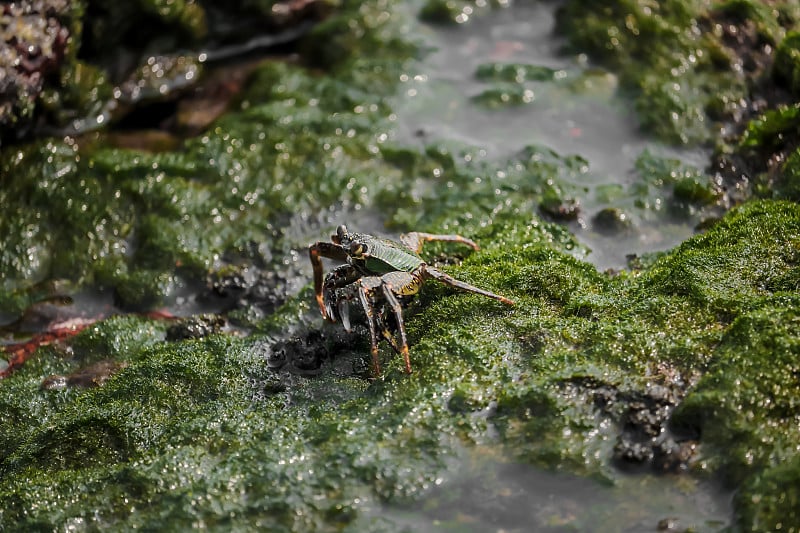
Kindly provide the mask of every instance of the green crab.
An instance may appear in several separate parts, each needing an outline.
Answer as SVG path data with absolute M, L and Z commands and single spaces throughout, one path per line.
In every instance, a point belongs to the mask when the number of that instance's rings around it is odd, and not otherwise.
M 330 242 L 320 241 L 309 246 L 309 254 L 313 269 L 315 297 L 323 318 L 335 322 L 337 313 L 346 330 L 350 330 L 349 303 L 357 298 L 364 310 L 371 337 L 371 350 L 374 374 L 379 375 L 378 342 L 380 334 L 404 360 L 406 373 L 411 373 L 408 343 L 402 315 L 403 305 L 417 293 L 426 280 L 433 279 L 457 289 L 482 295 L 513 306 L 512 300 L 458 280 L 427 264 L 419 255 L 425 242 L 436 241 L 462 243 L 478 251 L 478 245 L 467 238 L 457 235 L 443 235 L 415 232 L 400 235 L 400 243 L 366 234 L 349 232 L 344 225 L 339 225 Z M 322 257 L 345 262 L 323 278 Z M 388 326 L 386 314 L 390 312 L 393 316 L 399 338 L 399 344 Z

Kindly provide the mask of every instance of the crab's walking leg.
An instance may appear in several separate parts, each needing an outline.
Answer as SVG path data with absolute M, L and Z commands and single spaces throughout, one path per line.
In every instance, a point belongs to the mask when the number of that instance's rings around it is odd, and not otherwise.
M 397 354 L 401 354 L 401 347 L 398 345 L 396 340 L 389 329 L 385 327 L 381 327 L 381 334 L 385 340 L 389 343 L 391 347 Z
M 402 311 L 402 307 L 397 297 L 399 295 L 412 295 L 417 293 L 422 284 L 422 280 L 420 276 L 413 273 L 397 271 L 385 274 L 381 279 L 383 294 L 395 317 L 398 333 L 400 338 L 399 349 L 396 343 L 392 342 L 393 349 L 403 356 L 405 365 L 406 372 L 410 374 L 412 371 L 410 361 L 408 344 Z
M 342 261 L 346 261 L 348 256 L 346 250 L 338 244 L 320 241 L 309 246 L 309 255 L 313 270 L 315 297 L 321 312 L 323 318 L 330 320 L 326 310 L 323 295 L 323 267 L 321 258 L 325 257 L 336 260 Z
M 515 305 L 513 301 L 507 298 L 474 286 L 456 279 L 430 266 L 425 266 L 423 272 L 423 276 L 431 278 L 449 286 L 465 291 L 485 296 L 496 300 L 508 305 Z
M 471 240 L 459 235 L 444 235 L 416 232 L 411 232 L 400 236 L 401 242 L 408 247 L 418 253 L 420 252 L 425 242 L 430 242 L 434 241 L 441 242 L 454 242 L 464 244 L 471 247 L 474 250 L 478 250 L 479 246 Z
M 412 372 L 410 361 L 409 350 L 402 312 L 402 306 L 396 297 L 390 284 L 383 282 L 382 287 L 384 296 L 388 304 L 391 308 L 395 316 L 397 327 L 400 338 L 399 354 L 403 355 L 406 373 L 411 374 Z M 392 343 L 396 351 L 397 349 L 396 343 Z
M 377 277 L 372 276 L 362 278 L 356 282 L 358 287 L 359 298 L 365 313 L 370 333 L 371 351 L 374 377 L 380 376 L 381 370 L 378 354 L 378 340 L 376 324 L 375 308 L 374 303 L 376 298 L 375 291 L 381 284 L 381 279 Z

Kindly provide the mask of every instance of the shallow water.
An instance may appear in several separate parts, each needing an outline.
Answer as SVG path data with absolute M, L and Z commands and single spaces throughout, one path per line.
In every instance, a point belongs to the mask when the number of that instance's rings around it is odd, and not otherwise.
M 463 26 L 447 27 L 423 25 L 422 38 L 431 51 L 419 67 L 419 73 L 406 82 L 405 97 L 398 109 L 394 139 L 402 144 L 418 145 L 443 140 L 454 140 L 484 148 L 488 157 L 501 162 L 527 145 L 544 145 L 563 155 L 578 154 L 589 162 L 589 172 L 580 175 L 583 182 L 570 184 L 585 192 L 580 197 L 581 217 L 568 225 L 580 241 L 593 251 L 585 258 L 601 269 L 626 267 L 626 256 L 671 248 L 692 235 L 696 220 L 650 220 L 640 217 L 635 230 L 629 234 L 605 235 L 593 230 L 591 217 L 604 207 L 617 207 L 635 213 L 632 185 L 635 180 L 634 162 L 646 150 L 655 155 L 674 158 L 701 169 L 708 164 L 708 152 L 700 148 L 674 149 L 647 138 L 639 130 L 631 104 L 616 95 L 616 80 L 613 75 L 591 67 L 584 58 L 561 54 L 563 43 L 554 33 L 556 5 L 537 1 L 482 14 Z M 553 81 L 524 83 L 532 94 L 532 101 L 523 105 L 490 110 L 474 102 L 472 98 L 492 86 L 475 78 L 476 67 L 486 63 L 510 63 L 544 66 L 558 71 Z M 597 187 L 619 184 L 623 189 L 611 205 Z
M 475 532 L 580 531 L 629 532 L 660 531 L 688 531 L 705 532 L 720 531 L 729 525 L 732 514 L 731 493 L 707 481 L 699 481 L 686 476 L 620 475 L 612 484 L 561 473 L 548 472 L 527 464 L 496 459 L 499 451 L 480 446 L 470 450 L 462 450 L 461 454 L 441 476 L 434 487 L 414 506 L 383 505 L 374 507 L 365 520 L 386 522 L 402 530 L 426 533 L 449 531 Z

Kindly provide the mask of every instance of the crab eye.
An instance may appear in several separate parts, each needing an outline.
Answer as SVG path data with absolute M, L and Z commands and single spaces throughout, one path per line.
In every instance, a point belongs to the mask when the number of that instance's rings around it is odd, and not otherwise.
M 356 257 L 360 257 L 367 252 L 367 246 L 360 242 L 355 241 L 350 243 L 349 250 L 350 255 Z
M 347 229 L 345 225 L 339 225 L 336 230 L 336 235 L 332 236 L 332 240 L 337 243 L 340 243 L 347 237 L 348 233 Z

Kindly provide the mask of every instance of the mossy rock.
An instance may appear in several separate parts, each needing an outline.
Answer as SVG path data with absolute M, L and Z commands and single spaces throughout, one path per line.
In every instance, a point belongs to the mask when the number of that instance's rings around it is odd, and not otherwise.
M 82 521 L 105 526 L 180 527 L 199 521 L 231 527 L 261 526 L 282 530 L 362 525 L 370 498 L 398 505 L 418 500 L 457 447 L 487 439 L 514 451 L 515 459 L 611 481 L 620 474 L 611 467 L 607 440 L 615 437 L 593 403 L 575 400 L 602 390 L 642 391 L 662 378 L 653 371 L 702 376 L 678 410 L 673 423 L 700 432 L 700 463 L 738 488 L 737 521 L 743 529 L 791 521 L 797 458 L 794 414 L 797 396 L 798 300 L 793 291 L 784 292 L 774 283 L 796 268 L 800 238 L 800 208 L 791 203 L 761 202 L 734 211 L 708 232 L 655 259 L 638 274 L 610 277 L 567 255 L 552 237 L 554 227 L 540 222 L 521 232 L 519 223 L 489 226 L 473 236 L 484 246 L 458 266 L 445 268 L 451 275 L 515 299 L 515 307 L 429 284 L 406 315 L 414 374 L 404 374 L 401 360 L 382 346 L 385 376 L 370 383 L 348 366 L 369 357 L 368 344 L 330 344 L 321 371 L 308 378 L 268 368 L 266 355 L 288 323 L 298 333 L 319 330 L 326 336 L 342 330 L 303 318 L 313 303 L 309 290 L 260 327 L 270 335 L 244 339 L 221 335 L 166 343 L 140 319 L 108 320 L 81 334 L 75 344 L 84 355 L 95 349 L 128 363 L 102 386 L 91 390 L 42 390 L 41 379 L 70 363 L 46 351 L 2 383 L 0 401 L 4 415 L 0 438 L 7 445 L 2 461 L 2 520 L 22 528 Z
M 746 29 L 752 24 L 757 27 L 760 42 L 776 43 L 782 38 L 781 15 L 758 2 L 734 1 L 711 6 L 707 3 L 679 0 L 654 3 L 643 0 L 625 0 L 600 4 L 583 0 L 570 0 L 558 11 L 557 30 L 568 38 L 570 51 L 586 53 L 619 75 L 621 89 L 634 97 L 636 110 L 644 130 L 668 142 L 686 144 L 709 141 L 712 137 L 713 120 L 732 120 L 736 113 L 733 103 L 749 96 L 748 81 L 732 68 L 739 50 L 732 49 L 722 36 L 702 29 L 703 25 L 734 21 Z
M 795 150 L 787 159 L 783 166 L 782 179 L 776 192 L 779 197 L 795 201 L 800 201 L 800 150 Z

